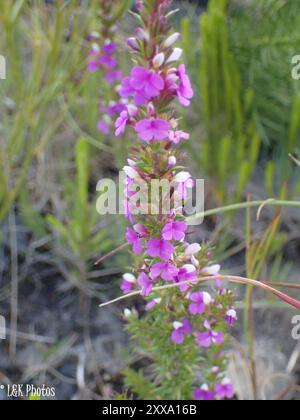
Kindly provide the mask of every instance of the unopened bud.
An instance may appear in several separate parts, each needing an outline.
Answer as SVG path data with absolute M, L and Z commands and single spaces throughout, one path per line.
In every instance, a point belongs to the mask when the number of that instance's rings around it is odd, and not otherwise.
M 155 68 L 157 68 L 161 67 L 165 60 L 165 56 L 164 53 L 160 53 L 156 55 L 153 60 L 153 64 Z
M 179 60 L 181 58 L 183 51 L 181 48 L 175 48 L 170 56 L 167 61 L 167 63 L 169 63 Z
M 175 33 L 170 36 L 164 41 L 163 46 L 163 47 L 168 48 L 172 46 L 173 44 L 177 42 L 180 37 L 181 36 L 179 32 L 178 32 L 176 33 Z

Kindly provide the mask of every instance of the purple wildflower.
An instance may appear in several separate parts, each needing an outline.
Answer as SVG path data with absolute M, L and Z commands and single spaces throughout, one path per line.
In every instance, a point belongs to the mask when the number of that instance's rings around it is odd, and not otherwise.
M 187 133 L 183 131 L 179 130 L 180 131 L 170 131 L 169 134 L 169 140 L 175 144 L 179 144 L 181 141 L 182 140 L 188 140 L 190 137 L 191 136 Z
M 98 123 L 98 130 L 103 131 L 101 132 L 105 135 L 109 135 L 110 131 L 110 127 L 108 123 L 103 120 L 99 120 Z
M 215 396 L 214 391 L 210 390 L 208 386 L 208 385 L 204 384 L 201 388 L 195 390 L 194 395 L 195 400 L 206 401 L 213 401 Z
M 212 300 L 211 296 L 206 292 L 197 292 L 195 293 L 191 293 L 189 297 L 190 299 L 193 303 L 189 305 L 189 311 L 192 315 L 196 315 L 197 314 L 202 315 L 205 311 L 207 306 L 211 304 Z
M 174 246 L 168 242 L 164 240 L 160 239 L 152 239 L 154 240 L 150 240 L 147 244 L 147 254 L 151 257 L 155 258 L 159 258 L 164 261 L 168 261 L 170 259 L 174 252 Z
M 135 129 L 141 140 L 148 142 L 151 141 L 167 140 L 170 127 L 170 123 L 168 121 L 160 119 L 156 119 L 143 119 L 137 123 Z
M 190 323 L 187 319 L 186 319 L 181 322 L 175 322 L 173 323 L 174 331 L 172 332 L 171 339 L 175 344 L 180 344 L 184 343 L 185 335 L 189 335 L 192 331 L 192 327 Z
M 178 283 L 190 281 L 195 281 L 197 278 L 197 272 L 195 266 L 191 265 L 192 264 L 187 264 L 180 269 L 176 280 Z M 187 284 L 183 284 L 179 286 L 180 290 L 184 292 L 188 290 L 189 289 L 189 285 Z
M 225 378 L 222 382 L 221 384 L 217 384 L 215 387 L 215 391 L 216 397 L 220 400 L 228 399 L 232 399 L 234 396 L 234 388 L 231 382 L 228 378 Z
M 226 322 L 229 327 L 231 327 L 233 326 L 235 321 L 238 319 L 237 314 L 234 308 L 232 307 L 227 311 L 226 316 Z
M 115 134 L 117 137 L 121 135 L 125 132 L 127 124 L 129 120 L 129 116 L 127 111 L 122 111 L 119 118 L 117 120 L 115 124 L 115 128 L 116 128 Z
M 142 288 L 141 293 L 142 296 L 149 296 L 152 290 L 153 286 L 153 284 L 150 278 L 143 272 L 142 272 L 140 276 L 138 278 L 138 285 Z
M 131 274 L 128 273 L 123 275 L 123 281 L 121 285 L 121 289 L 125 295 L 131 292 L 133 288 L 136 283 L 136 278 Z
M 150 311 L 157 305 L 161 303 L 162 299 L 161 298 L 157 298 L 152 300 L 146 305 L 146 311 Z
M 204 325 L 207 330 L 207 332 L 201 333 L 197 333 L 196 336 L 196 341 L 199 346 L 204 348 L 208 348 L 212 345 L 219 345 L 223 343 L 224 341 L 224 334 L 220 332 L 216 332 L 211 329 L 211 324 L 207 321 L 205 321 Z
M 126 238 L 128 243 L 133 246 L 133 251 L 136 255 L 140 255 L 143 251 L 143 246 L 142 248 L 141 240 L 138 234 L 133 230 L 129 228 L 127 228 Z
M 154 280 L 160 277 L 164 280 L 167 281 L 174 281 L 174 280 L 178 274 L 179 270 L 173 265 L 169 263 L 155 263 L 151 268 L 151 275 Z
M 180 65 L 177 73 L 180 79 L 180 83 L 177 92 L 180 104 L 186 107 L 190 105 L 191 101 L 190 100 L 194 95 L 193 89 L 189 78 L 187 74 L 186 73 L 186 69 L 184 64 Z
M 164 228 L 162 232 L 162 236 L 164 240 L 170 241 L 174 240 L 175 241 L 181 241 L 185 238 L 185 234 L 187 229 L 187 224 L 184 222 L 178 222 L 174 221 L 176 222 L 171 222 L 167 224 Z

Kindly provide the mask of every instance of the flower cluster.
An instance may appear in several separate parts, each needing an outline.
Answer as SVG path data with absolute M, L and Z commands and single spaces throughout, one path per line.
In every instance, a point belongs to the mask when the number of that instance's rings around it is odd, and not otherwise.
M 101 0 L 99 5 L 102 23 L 100 32 L 94 32 L 90 33 L 89 38 L 91 45 L 90 51 L 88 53 L 88 71 L 91 73 L 99 72 L 102 79 L 102 89 L 99 100 L 99 112 L 101 116 L 98 122 L 98 128 L 105 136 L 110 133 L 113 121 L 117 115 L 126 109 L 124 104 L 119 99 L 117 91 L 117 87 L 122 78 L 122 73 L 118 66 L 118 61 L 117 57 L 118 47 L 114 40 L 117 29 L 115 25 L 111 24 L 110 18 L 112 14 L 113 1 L 109 0 Z M 105 85 L 109 89 L 111 101 L 108 103 L 106 99 L 107 95 L 103 94 L 103 86 Z
M 209 382 L 193 392 L 196 399 L 220 399 L 233 397 L 233 389 L 225 375 L 225 358 L 223 350 L 226 342 L 226 330 L 238 318 L 233 306 L 233 294 L 224 288 L 218 278 L 220 266 L 211 264 L 211 254 L 206 246 L 195 243 L 190 244 L 187 240 L 188 226 L 182 215 L 182 204 L 188 193 L 194 186 L 194 180 L 188 171 L 184 171 L 176 165 L 180 156 L 177 146 L 180 142 L 189 139 L 189 134 L 180 129 L 179 120 L 176 116 L 176 106 L 189 106 L 194 94 L 191 82 L 187 74 L 185 66 L 179 62 L 183 50 L 174 46 L 180 37 L 179 33 L 168 35 L 169 29 L 167 16 L 171 0 L 155 0 L 144 6 L 143 2 L 139 1 L 138 8 L 143 25 L 137 28 L 135 37 L 129 39 L 127 43 L 134 56 L 134 65 L 129 76 L 123 79 L 119 91 L 121 98 L 128 101 L 126 107 L 115 122 L 116 136 L 122 135 L 128 127 L 135 131 L 141 143 L 132 153 L 124 170 L 127 176 L 125 188 L 125 213 L 131 224 L 127 229 L 126 238 L 138 260 L 137 267 L 134 274 L 125 274 L 121 288 L 125 294 L 137 289 L 148 301 L 146 310 L 150 311 L 164 304 L 170 317 L 170 339 L 174 346 L 179 346 L 185 343 L 199 346 L 199 351 L 211 350 L 209 361 L 212 365 L 202 377 Z M 167 180 L 171 186 L 170 198 L 172 206 L 168 212 L 161 211 L 156 214 L 139 214 L 139 203 L 134 199 L 142 181 L 150 183 L 152 179 Z M 174 285 L 166 299 L 150 297 L 155 286 L 166 284 Z M 206 291 L 200 286 L 199 279 L 210 275 L 212 279 L 209 287 Z M 159 208 L 164 208 L 164 197 L 160 197 Z

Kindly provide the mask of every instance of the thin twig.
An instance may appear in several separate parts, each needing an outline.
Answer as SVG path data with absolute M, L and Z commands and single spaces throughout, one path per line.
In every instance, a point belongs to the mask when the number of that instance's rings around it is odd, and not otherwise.
M 287 295 L 264 283 L 255 280 L 237 276 L 221 275 L 217 276 L 218 280 L 228 281 L 233 283 L 245 285 L 249 285 L 260 288 L 275 295 L 287 303 L 291 306 L 297 308 L 295 309 L 300 309 L 300 301 L 297 300 Z M 188 281 L 180 282 L 162 286 L 154 287 L 152 292 L 164 290 L 177 287 L 183 285 L 195 285 L 195 283 L 201 283 L 217 279 L 216 276 L 208 276 L 192 281 Z M 127 299 L 133 297 L 140 295 L 140 291 L 136 291 L 102 304 L 98 307 L 102 308 Z
M 11 304 L 10 323 L 11 331 L 9 347 L 9 352 L 11 363 L 14 364 L 16 363 L 17 334 L 18 322 L 18 257 L 18 250 L 17 237 L 16 226 L 15 209 L 13 205 L 9 213 L 10 240 L 11 267 L 11 299 L 10 306 Z
M 104 256 L 99 259 L 95 264 L 95 266 L 97 266 L 99 265 L 107 259 L 111 258 L 113 256 L 124 249 L 128 247 L 131 244 L 125 243 L 114 250 L 110 252 Z

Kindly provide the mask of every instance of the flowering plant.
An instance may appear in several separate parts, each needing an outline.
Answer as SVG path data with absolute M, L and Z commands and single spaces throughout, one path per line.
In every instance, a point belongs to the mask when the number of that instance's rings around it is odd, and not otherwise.
M 233 388 L 226 376 L 226 356 L 224 350 L 227 343 L 227 328 L 232 326 L 237 317 L 233 304 L 234 300 L 232 293 L 223 287 L 218 279 L 220 266 L 211 264 L 211 253 L 207 246 L 188 242 L 188 225 L 183 217 L 182 204 L 188 193 L 194 186 L 194 181 L 190 173 L 179 166 L 180 153 L 177 147 L 181 142 L 189 140 L 189 134 L 181 130 L 176 106 L 188 107 L 195 93 L 184 64 L 180 63 L 182 50 L 174 46 L 180 37 L 179 33 L 170 33 L 169 19 L 173 13 L 170 9 L 172 0 L 148 0 L 137 2 L 139 26 L 134 37 L 128 39 L 127 44 L 133 56 L 134 65 L 129 75 L 122 80 L 119 93 L 126 105 L 115 122 L 116 136 L 121 136 L 129 128 L 134 130 L 140 142 L 129 158 L 124 170 L 127 176 L 125 188 L 125 212 L 131 226 L 127 228 L 126 239 L 136 257 L 136 265 L 133 272 L 124 275 L 121 289 L 125 294 L 137 289 L 146 299 L 146 314 L 139 318 L 136 311 L 126 311 L 130 330 L 152 360 L 152 373 L 156 373 L 154 392 L 151 380 L 147 385 L 158 398 L 198 399 L 202 400 L 232 398 L 234 394 Z M 135 200 L 140 180 L 149 183 L 154 179 L 168 182 L 171 186 L 168 198 L 172 205 L 169 210 L 165 212 L 165 197 L 159 198 L 155 214 L 150 211 L 150 199 L 146 205 L 149 211 L 139 212 L 141 204 Z M 128 371 L 127 378 L 128 385 L 141 395 L 141 388 L 134 384 L 132 372 Z M 205 289 L 199 286 L 199 278 L 211 275 L 211 284 Z M 162 291 L 159 296 L 152 293 L 155 286 L 164 284 L 173 286 Z M 148 379 L 139 379 L 145 384 Z M 202 358 L 205 351 L 206 357 Z
M 114 3 L 110 0 L 99 0 L 99 13 L 101 20 L 100 32 L 90 32 L 89 39 L 91 43 L 91 47 L 88 53 L 88 71 L 91 73 L 99 72 L 102 80 L 102 90 L 99 96 L 99 109 L 100 117 L 98 123 L 98 129 L 106 136 L 110 134 L 112 124 L 114 117 L 126 108 L 120 99 L 116 89 L 118 84 L 122 78 L 122 72 L 119 68 L 117 55 L 118 51 L 118 47 L 115 38 L 118 28 L 116 24 L 117 18 L 121 16 L 124 10 L 127 6 L 127 2 L 121 2 L 118 0 Z M 113 11 L 116 9 L 116 3 L 119 8 L 115 16 Z M 109 94 L 102 93 L 104 89 L 109 89 Z M 111 101 L 106 101 L 108 96 Z

